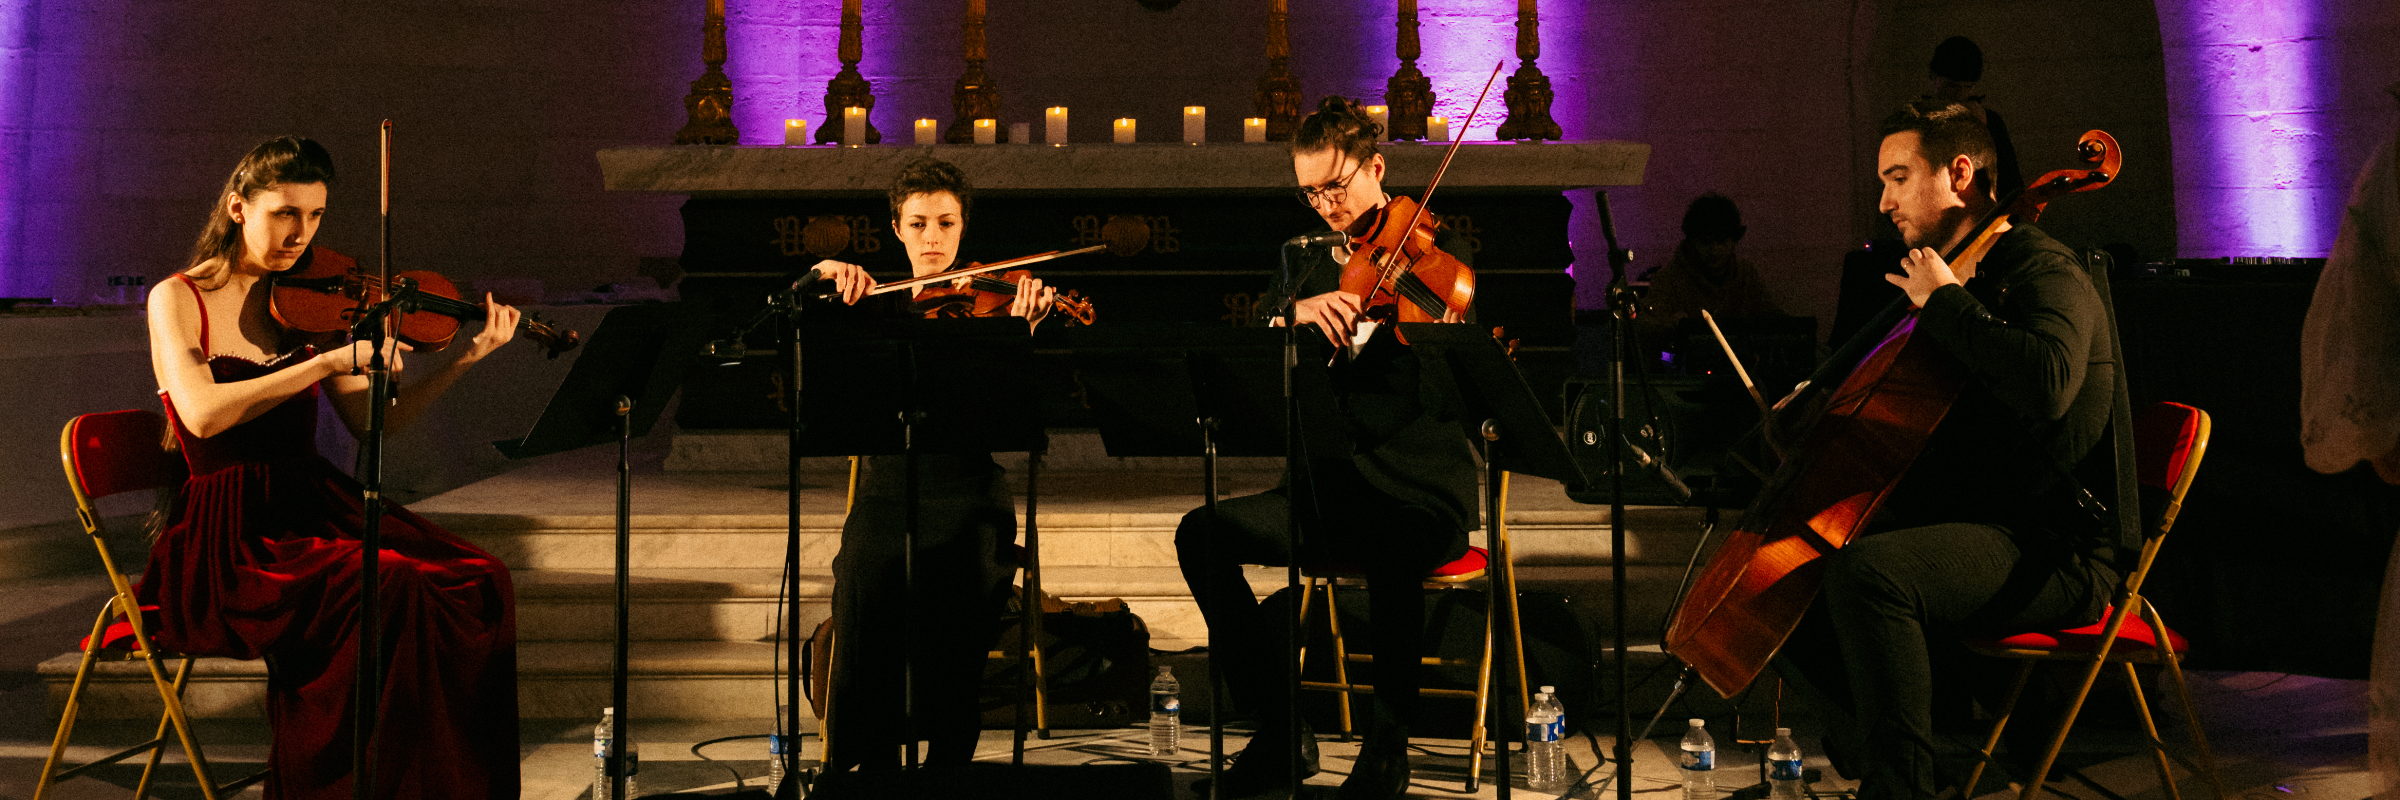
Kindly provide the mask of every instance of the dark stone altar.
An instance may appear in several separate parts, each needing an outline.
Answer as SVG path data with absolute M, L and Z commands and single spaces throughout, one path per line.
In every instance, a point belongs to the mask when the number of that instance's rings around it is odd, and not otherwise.
M 903 163 L 928 154 L 960 165 L 977 187 L 962 259 L 988 262 L 1048 251 L 1106 245 L 1101 253 L 1043 263 L 1037 272 L 1048 284 L 1091 300 L 1099 325 L 1127 322 L 1227 325 L 1248 318 L 1276 273 L 1279 243 L 1320 225 L 1313 213 L 1291 196 L 1290 159 L 1281 144 L 909 147 L 693 147 L 613 149 L 598 153 L 609 190 L 686 193 L 683 301 L 716 309 L 733 324 L 788 276 L 827 258 L 859 264 L 885 280 L 908 276 L 883 190 Z M 1432 202 L 1444 225 L 1466 232 L 1474 250 L 1479 323 L 1522 341 L 1518 357 L 1540 396 L 1554 398 L 1573 365 L 1568 349 L 1574 337 L 1568 189 L 1639 183 L 1649 147 L 1629 142 L 1464 145 Z M 687 429 L 774 429 L 784 423 L 774 336 L 763 331 L 751 340 L 754 355 L 735 367 L 696 369 L 687 379 L 676 422 Z M 1415 197 L 1434 172 L 1444 147 L 1398 143 L 1385 146 L 1390 190 Z M 1081 412 L 1063 350 L 1043 347 L 1055 322 L 1046 322 L 1036 341 L 1058 390 L 1046 405 L 1054 425 L 1079 425 Z

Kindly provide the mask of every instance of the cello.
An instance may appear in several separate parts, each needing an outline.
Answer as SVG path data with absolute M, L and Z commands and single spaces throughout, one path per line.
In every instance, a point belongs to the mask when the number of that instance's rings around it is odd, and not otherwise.
M 1776 409 L 1765 409 L 1766 430 L 1794 431 L 1799 442 L 1775 448 L 1788 454 L 1677 608 L 1664 647 L 1691 667 L 1722 696 L 1730 698 L 1749 686 L 1791 634 L 1819 590 L 1828 556 L 1860 535 L 1907 471 L 1966 384 L 1965 366 L 1931 342 L 1914 335 L 1919 309 L 1907 308 L 1893 327 L 1838 384 L 1812 403 L 1778 403 L 1802 419 L 1775 423 Z M 2116 140 L 2096 129 L 2080 136 L 2077 153 L 2088 168 L 2052 171 L 1976 223 L 1973 234 L 1944 258 L 1947 263 L 1967 266 L 1978 262 L 2013 224 L 2034 222 L 2053 197 L 2105 187 L 2118 175 L 2122 157 Z M 1810 392 L 1828 382 L 1811 380 L 1801 391 Z

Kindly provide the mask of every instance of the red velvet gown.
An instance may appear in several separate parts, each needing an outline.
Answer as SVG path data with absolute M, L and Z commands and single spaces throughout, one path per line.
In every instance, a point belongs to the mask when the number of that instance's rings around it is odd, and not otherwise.
M 267 798 L 348 798 L 351 793 L 360 543 L 364 522 L 361 486 L 315 452 L 318 387 L 312 385 L 264 414 L 211 437 L 197 437 L 177 418 L 171 397 L 160 395 L 192 474 L 175 500 L 139 588 L 143 604 L 162 607 L 155 641 L 164 649 L 201 655 L 270 659 L 268 713 L 273 735 Z M 382 526 L 380 632 L 389 666 L 380 706 L 375 793 L 378 798 L 517 798 L 519 791 L 515 624 L 510 573 L 499 560 L 419 516 L 390 504 Z M 208 364 L 218 383 L 256 378 L 306 359 L 307 349 L 266 364 L 218 354 Z M 203 307 L 201 348 L 208 351 L 208 324 Z

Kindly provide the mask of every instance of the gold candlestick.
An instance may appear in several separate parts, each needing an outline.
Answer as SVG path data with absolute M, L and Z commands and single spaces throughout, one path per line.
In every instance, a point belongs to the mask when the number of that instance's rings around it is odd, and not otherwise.
M 690 92 L 684 100 L 687 111 L 687 124 L 675 135 L 675 144 L 729 145 L 738 142 L 738 131 L 730 116 L 732 104 L 731 82 L 721 69 L 727 57 L 725 26 L 725 0 L 709 0 L 704 16 L 703 43 L 704 74 L 690 84 Z
M 1498 138 L 1505 140 L 1556 140 L 1562 137 L 1561 127 L 1551 118 L 1550 111 L 1554 96 L 1550 80 L 1534 65 L 1539 53 L 1537 0 L 1519 0 L 1517 53 L 1523 61 L 1520 69 L 1510 76 L 1504 100 L 1510 113 L 1497 132 Z
M 1387 82 L 1386 104 L 1389 108 L 1389 138 L 1393 140 L 1420 140 L 1426 138 L 1426 117 L 1431 114 L 1435 98 L 1429 80 L 1414 63 L 1421 54 L 1417 0 L 1398 0 L 1398 33 L 1396 53 L 1402 63 L 1399 69 Z
M 945 141 L 954 144 L 974 143 L 974 121 L 980 119 L 998 119 L 999 103 L 996 87 L 986 74 L 984 66 L 987 56 L 985 28 L 986 0 L 968 0 L 964 31 L 964 47 L 965 69 L 954 88 L 953 106 L 956 117 L 945 133 Z M 1007 142 L 1007 133 L 995 130 L 998 141 Z
M 1267 41 L 1268 69 L 1259 80 L 1254 106 L 1258 114 L 1266 119 L 1266 136 L 1269 141 L 1292 141 L 1302 116 L 1303 95 L 1298 81 L 1289 70 L 1290 48 L 1287 23 L 1288 13 L 1288 0 L 1270 0 Z
M 854 107 L 865 109 L 869 114 L 864 131 L 864 144 L 880 144 L 881 134 L 871 123 L 871 113 L 875 102 L 870 85 L 857 70 L 857 64 L 863 58 L 861 0 L 844 0 L 840 26 L 840 36 L 837 55 L 844 67 L 828 84 L 825 105 L 828 124 L 820 127 L 815 140 L 819 144 L 839 143 L 842 130 L 829 122 L 843 119 L 844 109 Z

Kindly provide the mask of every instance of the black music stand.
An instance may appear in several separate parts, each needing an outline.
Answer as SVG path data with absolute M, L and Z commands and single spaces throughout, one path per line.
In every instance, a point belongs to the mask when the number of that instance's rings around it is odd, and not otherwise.
M 612 797 L 624 797 L 626 727 L 631 714 L 628 702 L 630 498 L 631 493 L 630 440 L 649 433 L 704 339 L 703 316 L 678 303 L 619 307 L 610 311 L 595 330 L 530 432 L 523 439 L 493 442 L 502 455 L 513 460 L 573 450 L 614 440 L 619 444 L 615 550 L 616 617 L 611 688 L 614 712 L 606 773 L 611 776 Z
M 1471 428 L 1471 436 L 1483 442 L 1486 541 L 1506 565 L 1511 556 L 1501 544 L 1501 471 L 1551 478 L 1572 487 L 1585 480 L 1568 449 L 1504 346 L 1475 325 L 1404 323 L 1399 326 L 1423 366 L 1421 376 L 1448 391 L 1460 404 L 1462 423 Z M 1498 724 L 1496 783 L 1498 797 L 1510 797 L 1511 756 L 1508 748 L 1513 719 Z M 1512 632 L 1508 648 L 1495 648 L 1513 657 L 1515 669 L 1493 669 L 1493 693 L 1505 696 L 1505 676 L 1515 675 L 1523 694 L 1523 646 L 1520 632 Z M 1493 580 L 1493 595 L 1506 598 L 1513 612 L 1517 600 L 1512 568 L 1506 587 Z M 1624 604 L 1620 554 L 1617 608 L 1621 619 Z M 1611 522 L 1619 537 L 1614 553 L 1624 553 L 1621 526 Z M 1617 657 L 1621 665 L 1624 655 L 1620 641 Z M 1477 776 L 1470 775 L 1469 791 Z
M 928 453 L 1028 452 L 1026 524 L 1028 575 L 1038 549 L 1038 473 L 1047 442 L 1032 369 L 1032 338 L 1023 319 L 995 318 L 890 321 L 834 328 L 803 328 L 808 357 L 802 364 L 799 385 L 818 388 L 796 414 L 800 431 L 794 456 L 904 456 L 904 518 L 902 630 L 910 629 L 915 595 L 914 558 L 918 527 L 916 455 Z M 902 668 L 904 763 L 916 767 L 918 756 L 914 730 L 914 638 L 904 638 Z M 817 792 L 833 798 L 846 791 L 873 792 L 868 780 L 844 777 L 819 786 Z M 1039 618 L 1039 595 L 1024 598 L 1022 634 L 1030 642 Z M 1021 695 L 1015 761 L 1022 764 L 1024 730 Z
M 1225 328 L 1178 326 L 1119 326 L 1066 330 L 1080 381 L 1110 457 L 1202 457 L 1204 507 L 1213 517 L 1219 497 L 1217 461 L 1218 456 L 1287 457 L 1291 456 L 1284 391 L 1285 331 L 1268 328 Z M 1302 359 L 1311 365 L 1293 371 L 1299 397 L 1324 399 L 1300 403 L 1304 446 L 1321 453 L 1349 453 L 1344 424 L 1331 403 L 1331 380 L 1320 359 Z M 1222 787 L 1222 676 L 1217 664 L 1212 630 L 1209 650 L 1211 799 Z M 1298 720 L 1298 691 L 1294 686 L 1289 713 Z M 1286 656 L 1296 664 L 1297 632 L 1289 632 L 1293 651 Z

